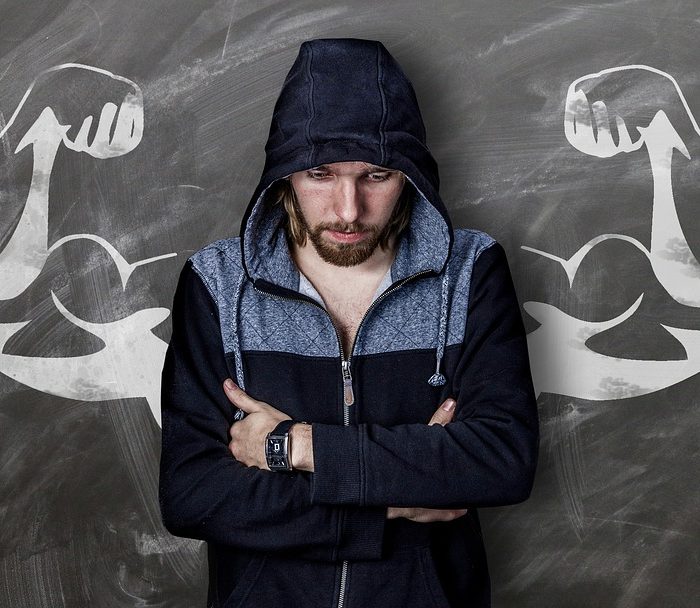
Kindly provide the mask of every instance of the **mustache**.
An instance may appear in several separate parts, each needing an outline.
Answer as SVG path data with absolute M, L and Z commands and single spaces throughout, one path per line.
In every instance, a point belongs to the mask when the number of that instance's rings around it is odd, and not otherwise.
M 378 233 L 379 229 L 377 226 L 356 222 L 350 223 L 337 222 L 333 223 L 323 223 L 316 226 L 315 231 L 319 233 L 324 230 L 329 230 L 344 233 L 363 232 Z

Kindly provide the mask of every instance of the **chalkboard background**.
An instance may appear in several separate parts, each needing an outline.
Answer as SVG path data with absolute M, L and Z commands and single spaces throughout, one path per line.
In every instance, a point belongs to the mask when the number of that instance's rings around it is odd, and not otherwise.
M 658 0 L 580 3 L 525 0 L 329 3 L 317 1 L 16 0 L 0 3 L 0 126 L 3 135 L 0 169 L 0 578 L 0 607 L 154 606 L 185 607 L 205 605 L 206 559 L 201 543 L 170 536 L 161 526 L 157 504 L 158 425 L 154 417 L 159 378 L 136 355 L 158 362 L 171 331 L 161 308 L 169 309 L 179 271 L 189 255 L 212 240 L 237 234 L 241 216 L 262 169 L 264 144 L 274 101 L 301 41 L 319 36 L 381 39 L 413 80 L 441 175 L 441 191 L 456 225 L 486 230 L 506 247 L 531 344 L 531 357 L 538 384 L 542 438 L 539 469 L 532 496 L 525 504 L 482 512 L 496 607 L 696 606 L 700 592 L 700 416 L 698 412 L 700 303 L 696 255 L 700 254 L 697 176 L 700 137 L 677 91 L 700 113 L 699 55 L 700 7 L 696 1 Z M 610 153 L 620 142 L 616 128 L 608 151 L 567 140 L 564 125 L 567 89 L 576 79 L 606 68 L 640 64 L 662 71 L 626 70 L 597 82 L 587 101 L 604 100 L 623 117 L 635 142 L 661 109 L 668 118 L 654 140 L 657 151 L 674 131 L 682 141 L 671 158 L 655 158 L 655 174 L 646 148 Z M 125 145 L 89 147 L 103 106 L 125 102 L 137 125 L 123 133 Z M 674 205 L 681 228 L 673 252 L 654 250 L 651 230 L 669 220 Z M 627 236 L 601 242 L 584 257 L 571 283 L 562 263 L 593 238 L 607 233 Z M 114 342 L 126 320 L 143 310 L 147 317 L 130 346 Z M 580 139 L 589 130 L 594 144 L 605 130 L 573 104 Z M 538 310 L 575 321 L 572 335 L 565 324 L 552 325 L 527 313 Z M 88 114 L 95 120 L 81 149 L 77 132 Z M 126 265 L 164 256 L 119 274 L 119 255 Z M 47 131 L 55 124 L 72 125 L 63 135 Z M 53 124 L 41 112 L 48 106 L 57 118 Z M 675 261 L 681 274 L 663 275 Z M 534 345 L 546 325 L 548 341 Z M 143 133 L 137 132 L 142 98 Z

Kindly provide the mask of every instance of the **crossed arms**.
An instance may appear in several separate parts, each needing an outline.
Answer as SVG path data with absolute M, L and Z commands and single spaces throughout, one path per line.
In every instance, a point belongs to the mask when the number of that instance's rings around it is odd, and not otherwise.
M 230 401 L 236 406 L 246 412 L 247 416 L 242 420 L 234 423 L 230 429 L 231 441 L 228 447 L 235 458 L 247 466 L 255 466 L 262 469 L 268 469 L 264 449 L 265 438 L 281 420 L 291 418 L 267 403 L 253 399 L 228 378 L 224 383 L 223 388 Z M 294 424 L 290 431 L 291 440 L 290 459 L 293 469 L 300 471 L 314 472 L 313 441 L 313 424 Z M 449 521 L 466 514 L 467 509 L 435 509 L 416 507 L 391 507 L 387 507 L 387 519 L 402 517 L 418 522 Z M 456 401 L 449 397 L 436 410 L 428 424 L 439 424 L 443 426 L 452 421 Z
M 259 551 L 291 551 L 298 557 L 326 560 L 381 558 L 383 529 L 389 506 L 400 508 L 455 509 L 519 502 L 528 496 L 534 473 L 538 440 L 536 404 L 530 377 L 524 331 L 504 252 L 497 243 L 481 254 L 474 267 L 464 352 L 457 367 L 460 389 L 453 421 L 448 424 L 405 424 L 389 427 L 373 424 L 346 426 L 313 423 L 314 472 L 296 472 L 290 475 L 274 474 L 233 458 L 229 446 L 229 431 L 233 423 L 234 410 L 221 385 L 230 374 L 224 358 L 216 305 L 194 270 L 187 264 L 180 278 L 173 307 L 173 332 L 163 371 L 163 440 L 160 486 L 161 509 L 166 527 L 175 534 Z

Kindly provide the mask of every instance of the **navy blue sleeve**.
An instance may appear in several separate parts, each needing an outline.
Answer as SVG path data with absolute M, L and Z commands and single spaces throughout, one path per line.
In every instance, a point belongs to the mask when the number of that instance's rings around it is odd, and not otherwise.
M 181 273 L 172 308 L 172 336 L 167 350 L 162 377 L 162 443 L 159 494 L 163 522 L 170 533 L 216 543 L 269 552 L 292 552 L 295 556 L 327 561 L 362 559 L 378 559 L 381 555 L 386 509 L 351 506 L 313 505 L 310 499 L 310 474 L 303 472 L 283 474 L 246 466 L 235 459 L 228 449 L 230 427 L 233 422 L 234 407 L 225 396 L 222 385 L 227 376 L 237 380 L 225 360 L 217 308 L 203 281 L 188 262 Z
M 526 500 L 533 484 L 539 440 L 536 400 L 532 383 L 525 331 L 505 252 L 500 244 L 495 243 L 480 253 L 474 265 L 470 291 L 464 346 L 457 366 L 454 387 L 457 404 L 453 420 L 446 425 L 404 424 L 389 427 L 366 423 L 347 427 L 313 423 L 312 435 L 315 466 L 312 500 L 317 504 L 379 505 L 436 508 L 462 508 L 511 504 Z M 359 466 L 348 466 L 349 461 Z

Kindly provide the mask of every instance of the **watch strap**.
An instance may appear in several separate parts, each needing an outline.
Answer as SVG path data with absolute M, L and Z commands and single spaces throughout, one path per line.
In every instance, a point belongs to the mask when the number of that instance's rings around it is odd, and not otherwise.
M 289 432 L 292 426 L 298 422 L 298 421 L 291 419 L 285 419 L 278 423 L 278 425 L 271 431 L 270 435 L 283 435 Z

